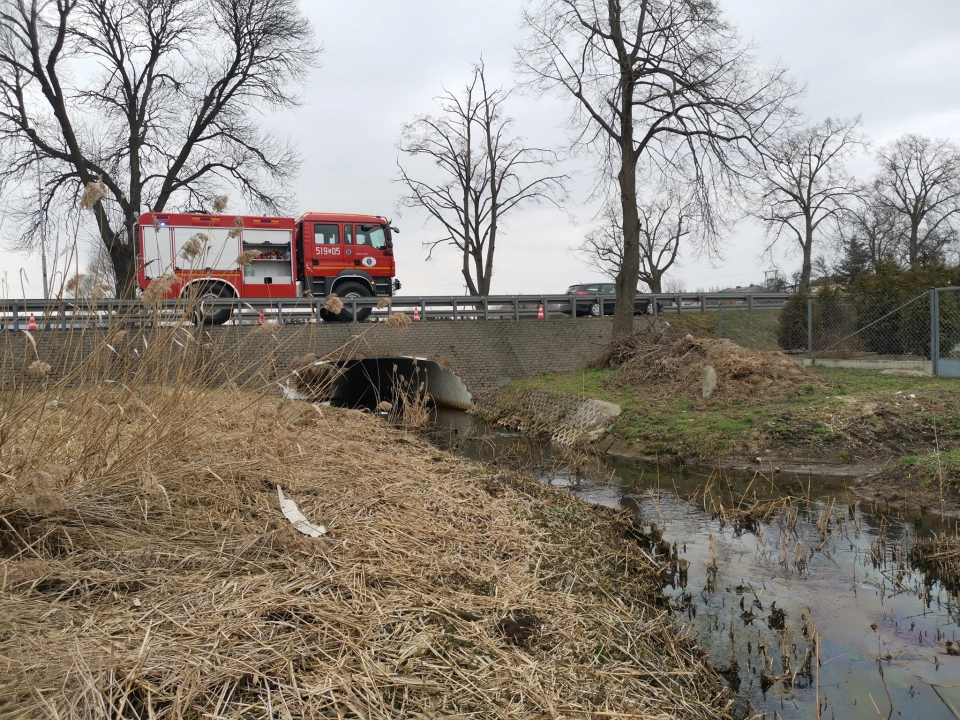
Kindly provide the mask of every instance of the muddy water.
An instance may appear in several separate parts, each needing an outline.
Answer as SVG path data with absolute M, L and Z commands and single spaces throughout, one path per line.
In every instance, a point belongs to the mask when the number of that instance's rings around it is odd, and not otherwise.
M 461 413 L 442 413 L 438 420 L 438 443 L 473 458 L 521 467 L 541 480 L 566 489 L 592 503 L 636 510 L 647 531 L 677 545 L 677 557 L 663 587 L 679 623 L 708 651 L 711 661 L 735 688 L 738 706 L 747 716 L 774 718 L 960 718 L 960 657 L 949 655 L 946 642 L 960 640 L 959 588 L 947 588 L 910 566 L 909 551 L 916 539 L 937 532 L 957 532 L 928 517 L 903 517 L 858 504 L 846 491 L 843 481 L 778 478 L 776 487 L 762 477 L 740 479 L 669 473 L 597 460 L 559 458 L 548 449 L 511 433 L 487 431 Z M 787 495 L 800 498 L 757 522 L 736 520 L 744 495 L 769 500 Z M 689 563 L 685 578 L 678 573 L 683 560 Z

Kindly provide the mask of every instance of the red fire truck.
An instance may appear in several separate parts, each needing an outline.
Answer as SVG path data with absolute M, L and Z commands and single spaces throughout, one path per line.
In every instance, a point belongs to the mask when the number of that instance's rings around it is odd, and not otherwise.
M 310 294 L 320 299 L 333 292 L 343 299 L 390 295 L 401 286 L 395 278 L 392 234 L 399 232 L 382 216 L 311 212 L 296 218 L 178 213 L 143 213 L 138 222 L 139 254 L 138 283 L 145 290 L 154 278 L 172 274 L 178 279 L 164 295 L 168 298 L 188 297 L 196 300 L 198 320 L 208 324 L 221 324 L 230 318 L 230 308 L 216 308 L 206 312 L 203 305 L 219 298 L 295 298 Z M 338 316 L 325 319 L 354 320 L 348 304 Z M 356 320 L 363 320 L 371 313 L 371 308 L 358 308 Z

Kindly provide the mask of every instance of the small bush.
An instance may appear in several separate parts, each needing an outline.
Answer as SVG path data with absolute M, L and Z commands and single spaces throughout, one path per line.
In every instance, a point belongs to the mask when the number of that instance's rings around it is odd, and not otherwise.
M 785 351 L 804 351 L 807 347 L 807 301 L 810 296 L 805 293 L 796 293 L 788 299 L 780 313 L 777 334 L 777 339 L 780 347 Z

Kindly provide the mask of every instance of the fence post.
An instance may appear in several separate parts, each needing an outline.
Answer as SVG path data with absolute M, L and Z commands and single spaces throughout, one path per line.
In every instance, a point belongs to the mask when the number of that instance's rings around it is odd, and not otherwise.
M 721 300 L 718 304 L 718 339 L 722 339 L 722 312 L 723 306 Z
M 808 296 L 807 305 L 807 338 L 808 354 L 811 359 L 813 358 L 813 329 L 812 325 L 813 313 L 813 298 Z
M 930 340 L 930 348 L 932 368 L 932 376 L 938 376 L 939 344 L 939 294 L 937 288 L 930 288 L 930 311 L 931 315 L 930 322 L 931 335 Z

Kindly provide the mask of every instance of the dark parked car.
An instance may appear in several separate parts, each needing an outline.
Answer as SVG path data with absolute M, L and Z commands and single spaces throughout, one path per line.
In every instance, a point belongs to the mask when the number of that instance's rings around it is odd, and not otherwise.
M 588 316 L 614 315 L 616 287 L 614 283 L 589 283 L 571 286 L 566 290 L 567 294 L 575 296 L 574 300 L 576 316 Z M 652 314 L 650 299 L 638 295 L 635 300 L 634 309 L 636 315 Z M 662 305 L 658 302 L 658 311 L 662 309 Z

